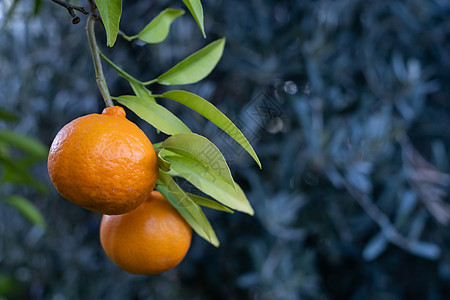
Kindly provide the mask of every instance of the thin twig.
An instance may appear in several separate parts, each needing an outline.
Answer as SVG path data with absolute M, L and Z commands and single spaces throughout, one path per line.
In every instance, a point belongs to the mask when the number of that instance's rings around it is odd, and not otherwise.
M 88 19 L 86 28 L 89 42 L 93 59 L 94 66 L 95 70 L 97 84 L 105 102 L 106 106 L 109 107 L 114 106 L 107 86 L 102 67 L 101 60 L 99 53 L 99 49 L 95 37 L 95 32 L 94 28 L 95 22 L 95 16 L 90 15 Z
M 72 5 L 59 0 L 51 0 L 54 2 L 64 7 L 69 10 L 75 10 L 80 12 L 86 15 L 87 15 L 90 13 L 84 9 L 84 7 Z
M 80 18 L 75 14 L 74 10 L 75 10 L 84 14 L 87 15 L 90 13 L 83 8 L 84 7 L 72 5 L 59 0 L 51 0 L 55 3 L 67 9 L 72 18 L 72 22 L 73 24 L 77 24 L 80 22 Z
M 73 24 L 77 24 L 80 22 L 80 18 L 75 14 L 74 10 L 78 11 L 84 14 L 89 15 L 87 22 L 86 29 L 89 43 L 92 55 L 93 61 L 96 77 L 96 81 L 105 103 L 107 107 L 114 106 L 113 102 L 111 98 L 102 67 L 100 55 L 100 51 L 97 44 L 95 36 L 95 30 L 94 26 L 96 21 L 101 21 L 101 19 L 97 13 L 97 8 L 94 0 L 89 0 L 90 12 L 86 11 L 83 7 L 71 5 L 60 0 L 52 0 L 53 2 L 66 8 L 73 19 L 72 20 Z

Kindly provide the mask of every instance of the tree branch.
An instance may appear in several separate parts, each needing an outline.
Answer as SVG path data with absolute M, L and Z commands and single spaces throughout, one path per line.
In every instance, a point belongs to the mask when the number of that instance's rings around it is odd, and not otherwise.
M 86 29 L 91 50 L 95 71 L 97 84 L 99 88 L 104 100 L 107 107 L 114 106 L 109 92 L 103 72 L 100 55 L 99 54 L 99 49 L 95 37 L 94 27 L 95 21 L 95 16 L 90 15 L 88 19 L 87 25 Z
M 90 13 L 83 8 L 84 7 L 72 5 L 64 2 L 60 0 L 51 0 L 55 3 L 67 9 L 72 18 L 72 22 L 73 24 L 77 24 L 80 22 L 80 18 L 75 14 L 75 10 L 84 14 L 87 15 Z

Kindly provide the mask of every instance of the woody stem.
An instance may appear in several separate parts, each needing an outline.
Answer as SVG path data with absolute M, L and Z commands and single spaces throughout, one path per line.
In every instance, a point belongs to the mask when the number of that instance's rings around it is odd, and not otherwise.
M 90 15 L 87 21 L 87 25 L 86 29 L 92 55 L 94 66 L 96 77 L 97 84 L 100 91 L 107 107 L 114 106 L 107 85 L 103 72 L 100 55 L 99 54 L 99 49 L 95 37 L 95 32 L 94 27 L 96 19 L 94 15 Z

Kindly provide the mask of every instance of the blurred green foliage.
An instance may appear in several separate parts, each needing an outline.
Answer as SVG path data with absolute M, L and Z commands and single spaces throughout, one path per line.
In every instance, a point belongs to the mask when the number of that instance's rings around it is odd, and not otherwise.
M 47 148 L 38 141 L 25 135 L 6 129 L 0 129 L 0 196 L 3 200 L 0 205 L 9 205 L 13 207 L 27 219 L 34 224 L 43 228 L 46 226 L 45 221 L 37 208 L 29 200 L 22 196 L 10 194 L 13 189 L 13 186 L 18 185 L 22 187 L 31 187 L 43 193 L 47 190 L 45 185 L 35 178 L 30 169 L 35 163 L 46 160 L 48 153 Z M 6 111 L 0 111 L 0 122 L 17 122 L 18 118 L 14 115 Z
M 217 68 L 205 81 L 187 88 L 212 102 L 234 120 L 254 146 L 262 162 L 262 171 L 210 123 L 172 102 L 164 103 L 196 132 L 200 132 L 215 142 L 225 154 L 235 178 L 245 190 L 255 210 L 255 217 L 208 211 L 208 216 L 222 243 L 218 250 L 196 237 L 184 262 L 175 270 L 153 277 L 128 275 L 115 267 L 102 253 L 98 240 L 99 216 L 78 208 L 64 200 L 53 190 L 49 196 L 35 196 L 49 226 L 46 233 L 27 222 L 8 206 L 0 205 L 0 294 L 9 299 L 256 299 L 446 299 L 450 297 L 450 209 L 449 202 L 450 170 L 449 160 L 450 74 L 450 5 L 445 1 L 369 1 L 353 0 L 331 1 L 224 1 L 204 1 L 206 42 L 225 36 L 227 40 L 224 56 Z M 73 26 L 65 10 L 45 2 L 38 17 L 23 18 L 32 15 L 33 6 L 19 3 L 0 34 L 0 107 L 20 117 L 16 130 L 37 137 L 47 145 L 62 126 L 76 116 L 101 110 L 102 102 L 97 92 L 83 26 Z M 118 39 L 114 49 L 104 51 L 116 62 L 140 78 L 151 78 L 206 43 L 191 17 L 183 16 L 174 21 L 168 40 L 159 45 L 146 46 Z M 145 20 L 168 7 L 182 7 L 181 1 L 127 1 L 121 25 L 125 33 L 138 32 Z M 108 83 L 114 96 L 131 91 L 127 83 L 105 66 Z M 156 142 L 164 139 L 130 112 L 129 116 Z M 43 165 L 34 175 L 46 179 L 46 171 Z

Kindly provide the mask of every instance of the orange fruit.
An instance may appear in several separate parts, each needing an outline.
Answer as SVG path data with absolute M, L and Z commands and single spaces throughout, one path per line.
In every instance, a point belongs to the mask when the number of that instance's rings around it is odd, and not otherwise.
M 140 206 L 131 212 L 121 215 L 104 215 L 101 221 L 100 230 L 100 239 L 102 247 L 109 258 L 117 265 L 125 271 L 135 274 L 157 274 L 168 270 L 179 264 L 185 256 L 190 246 L 192 235 L 192 229 L 175 208 L 157 191 L 153 191 L 150 197 Z
M 77 118 L 64 126 L 57 134 L 51 146 L 48 159 L 48 172 L 55 187 L 64 198 L 84 208 L 104 214 L 123 214 L 136 208 L 150 196 L 158 176 L 158 168 L 156 155 L 153 146 L 145 134 L 137 125 L 126 119 L 125 111 L 119 106 L 105 108 L 102 114 L 91 114 Z

